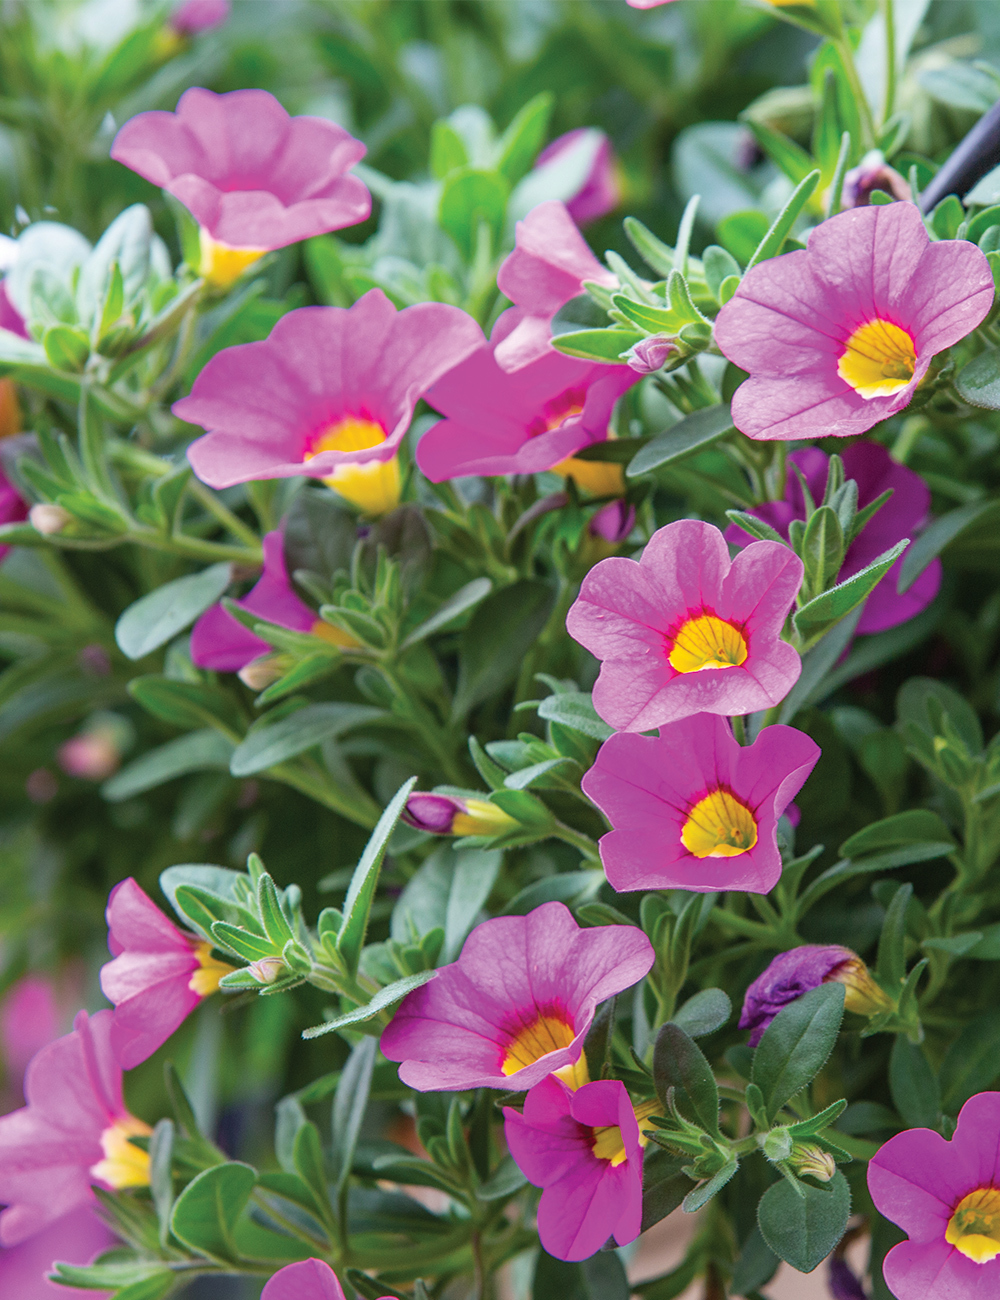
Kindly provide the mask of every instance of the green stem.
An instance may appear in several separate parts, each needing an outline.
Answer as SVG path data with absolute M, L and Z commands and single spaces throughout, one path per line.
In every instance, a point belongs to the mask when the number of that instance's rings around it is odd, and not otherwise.
M 552 836 L 577 848 L 585 859 L 600 866 L 600 857 L 597 844 L 593 839 L 581 832 L 575 830 L 557 819 L 551 832 Z
M 188 481 L 187 490 L 234 536 L 250 547 L 260 546 L 260 540 L 255 531 L 242 521 L 223 503 L 219 497 L 195 477 Z
M 858 110 L 861 127 L 863 149 L 867 151 L 874 148 L 876 136 L 875 125 L 870 106 L 858 73 L 851 44 L 845 32 L 836 42 Z
M 886 49 L 885 54 L 885 93 L 882 117 L 882 126 L 892 117 L 896 94 L 897 72 L 894 0 L 882 0 L 882 8 L 884 21 Z
M 148 548 L 213 562 L 228 560 L 238 564 L 259 567 L 264 560 L 259 542 L 254 548 L 229 545 L 183 535 L 171 536 L 150 529 L 131 533 L 121 537 L 122 542 L 131 541 Z

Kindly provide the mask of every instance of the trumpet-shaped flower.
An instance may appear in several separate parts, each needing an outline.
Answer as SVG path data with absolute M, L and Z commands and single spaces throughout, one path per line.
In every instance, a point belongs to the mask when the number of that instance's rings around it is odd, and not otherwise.
M 380 290 L 371 290 L 350 308 L 308 307 L 292 310 L 278 321 L 266 340 L 226 348 L 211 359 L 196 379 L 191 394 L 173 405 L 175 415 L 211 430 L 188 448 L 188 457 L 198 477 L 218 489 L 245 481 L 306 475 L 331 480 L 342 496 L 380 473 L 398 451 L 418 400 L 438 378 L 483 344 L 483 335 L 474 320 L 455 306 L 424 302 L 398 311 Z
M 584 282 L 591 281 L 611 290 L 618 287 L 617 279 L 598 261 L 581 235 L 567 206 L 558 200 L 548 200 L 534 207 L 524 219 L 516 224 L 514 249 L 501 265 L 497 278 L 498 287 L 514 305 L 499 320 L 495 356 L 498 366 L 507 371 L 513 371 L 550 352 L 551 320 L 565 304 L 584 292 Z
M 639 1236 L 642 1214 L 643 1135 L 628 1093 L 620 1080 L 589 1082 L 574 1091 L 559 1079 L 550 1075 L 528 1091 L 523 1112 L 505 1106 L 505 1135 L 512 1158 L 531 1183 L 543 1189 L 536 1218 L 542 1246 L 551 1256 L 568 1261 L 579 1261 L 594 1255 L 612 1235 L 620 1246 Z
M 92 1182 L 111 1190 L 149 1185 L 149 1156 L 129 1141 L 129 1137 L 149 1135 L 152 1129 L 126 1111 L 122 1098 L 122 1073 L 111 1044 L 112 1012 L 102 1011 L 91 1017 L 80 1011 L 72 1032 L 41 1050 L 32 1060 L 25 1075 L 26 1106 L 0 1118 L 0 1202 L 7 1204 L 0 1217 L 0 1245 L 15 1245 L 92 1199 Z
M 746 994 L 739 1023 L 741 1029 L 752 1029 L 749 1046 L 756 1046 L 768 1025 L 783 1008 L 822 983 L 838 982 L 845 986 L 845 1008 L 868 1017 L 891 1007 L 889 999 L 875 982 L 862 959 L 850 949 L 837 945 L 803 945 L 775 957 L 764 971 L 749 987 Z
M 177 928 L 159 909 L 131 877 L 113 888 L 107 907 L 108 943 L 114 959 L 101 969 L 101 988 L 115 1008 L 109 1041 L 122 1067 L 130 1070 L 153 1054 L 172 1034 L 203 999 L 218 990 L 220 979 L 233 967 L 212 957 L 212 944 Z
M 263 1289 L 261 1300 L 344 1300 L 344 1293 L 335 1273 L 325 1262 L 313 1258 L 286 1266 L 273 1275 Z M 395 1300 L 387 1295 L 383 1300 Z
M 754 439 L 791 439 L 857 435 L 906 407 L 936 354 L 961 340 L 981 323 L 993 304 L 994 284 L 986 256 L 969 241 L 931 242 L 914 203 L 898 202 L 887 205 L 859 207 L 826 220 L 811 233 L 807 248 L 759 263 L 743 279 L 733 298 L 721 309 L 715 327 L 716 342 L 728 359 L 751 375 L 736 392 L 731 409 L 736 427 Z
M 194 87 L 181 96 L 175 113 L 157 110 L 138 114 L 121 128 L 112 144 L 111 156 L 152 183 L 167 190 L 190 210 L 201 228 L 201 273 L 221 287 L 229 286 L 243 270 L 266 251 L 363 221 L 370 214 L 371 198 L 365 185 L 348 170 L 364 156 L 365 146 L 332 121 L 312 116 L 291 117 L 272 95 L 260 89 L 242 89 L 220 94 Z
M 13 1248 L 0 1249 L 0 1294 L 13 1300 L 56 1300 L 60 1295 L 66 1300 L 66 1288 L 50 1281 L 46 1277 L 56 1261 L 83 1266 L 91 1263 L 94 1257 L 120 1244 L 97 1213 L 96 1204 L 79 1207 Z M 113 1293 L 106 1291 L 88 1291 L 86 1300 L 111 1300 Z
M 767 894 L 781 875 L 781 860 L 776 839 L 777 820 L 807 779 L 821 751 L 806 734 L 781 724 L 765 728 L 751 746 L 739 746 L 724 718 L 702 714 L 661 727 L 658 738 L 620 732 L 606 740 L 582 782 L 584 792 L 604 812 L 614 829 L 600 840 L 600 854 L 610 884 L 618 891 L 677 888 L 694 891 L 739 890 Z
M 904 1230 L 909 1239 L 893 1247 L 882 1266 L 887 1285 L 897 1300 L 991 1300 L 1000 1293 L 1000 1092 L 985 1092 L 972 1097 L 961 1109 L 955 1134 L 949 1141 L 924 1127 L 903 1132 L 887 1141 L 868 1163 L 868 1184 L 874 1204 L 884 1216 Z
M 417 1090 L 463 1090 L 480 1086 L 515 1091 L 529 1088 L 550 1073 L 565 1071 L 574 1082 L 586 1081 L 582 1044 L 600 1002 L 640 981 L 652 966 L 654 954 L 642 930 L 621 926 L 580 928 L 565 905 L 550 901 L 524 917 L 500 917 L 483 922 L 468 936 L 458 961 L 439 969 L 434 979 L 406 996 L 381 1038 L 381 1050 L 388 1059 L 401 1062 L 400 1079 Z
M 842 453 L 846 478 L 853 478 L 858 484 L 858 505 L 861 510 L 889 488 L 893 492 L 847 549 L 840 575 L 841 580 L 851 577 L 905 537 L 913 537 L 926 522 L 930 503 L 930 492 L 924 480 L 912 470 L 894 461 L 881 443 L 861 442 L 847 446 Z M 941 561 L 934 560 L 902 595 L 896 589 L 905 551 L 869 596 L 856 631 L 860 634 L 873 634 L 909 620 L 930 604 L 941 586 Z M 822 500 L 830 459 L 819 448 L 807 448 L 791 454 L 784 500 L 756 505 L 751 512 L 787 538 L 790 521 L 805 518 L 806 511 L 800 477 L 791 467 L 800 471 L 815 502 Z M 747 535 L 735 524 L 726 530 L 726 540 L 741 545 Z
M 565 207 L 575 223 L 582 225 L 599 219 L 615 209 L 621 201 L 621 186 L 618 179 L 616 161 L 610 140 L 604 132 L 585 127 L 572 130 L 558 137 L 539 154 L 535 163 L 536 168 L 564 160 L 580 147 L 593 149 L 591 164 L 583 182 L 574 194 L 566 200 Z
M 800 675 L 800 655 L 779 636 L 802 580 L 803 565 L 791 549 L 775 542 L 759 541 L 748 546 L 732 561 L 720 530 L 704 522 L 683 519 L 656 531 L 638 562 L 620 557 L 605 558 L 588 573 L 566 620 L 570 635 L 603 662 L 592 698 L 600 717 L 619 730 L 644 731 L 701 712 L 736 715 L 767 708 L 782 700 Z
M 606 440 L 614 402 L 639 379 L 628 367 L 593 364 L 565 356 L 550 349 L 511 373 L 497 364 L 498 338 L 507 326 L 499 321 L 489 345 L 479 348 L 441 378 L 426 395 L 427 402 L 447 417 L 431 427 L 418 442 L 416 457 L 419 468 L 434 483 L 465 475 L 525 474 L 552 470 L 573 477 L 579 487 L 596 495 L 615 495 L 625 491 L 621 465 L 578 459 L 574 453 L 593 443 Z

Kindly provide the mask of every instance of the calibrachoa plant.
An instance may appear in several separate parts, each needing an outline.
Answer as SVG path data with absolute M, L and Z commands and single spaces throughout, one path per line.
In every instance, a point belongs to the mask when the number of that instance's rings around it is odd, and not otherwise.
M 697 1285 L 706 1300 L 760 1299 L 781 1266 L 811 1274 L 839 1300 L 991 1300 L 1000 1293 L 1000 1040 L 995 966 L 1000 957 L 1000 740 L 983 735 L 997 721 L 1000 197 L 992 64 L 956 64 L 956 42 L 909 55 L 951 27 L 930 7 L 820 0 L 634 1 L 565 15 L 498 5 L 150 6 L 124 34 L 91 9 L 44 2 L 0 17 L 14 221 L 0 248 L 0 786 L 15 811 L 0 820 L 4 1087 L 0 1129 L 0 1293 L 28 1283 L 137 1300 L 210 1294 L 226 1276 L 262 1300 L 667 1299 Z M 510 88 L 534 83 L 563 46 L 624 70 L 604 99 L 639 125 L 603 130 L 542 93 L 515 112 Z M 681 1262 L 666 1267 L 643 1235 L 664 1218 L 702 1212 Z M 776 50 L 809 50 L 809 84 L 757 94 Z M 284 62 L 287 12 L 310 29 L 309 57 Z M 433 115 L 470 76 L 504 124 L 467 102 Z M 274 64 L 293 71 L 280 97 L 256 84 Z M 742 123 L 690 121 L 715 98 Z M 673 179 L 642 170 L 673 140 Z M 328 94 L 303 84 L 322 63 Z

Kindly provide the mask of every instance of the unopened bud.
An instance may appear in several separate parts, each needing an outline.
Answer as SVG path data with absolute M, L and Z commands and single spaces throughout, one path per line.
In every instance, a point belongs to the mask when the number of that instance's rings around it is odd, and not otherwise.
M 884 156 L 879 150 L 872 150 L 863 158 L 858 166 L 848 171 L 844 178 L 841 206 L 846 209 L 870 205 L 872 195 L 876 190 L 881 191 L 896 200 L 909 201 L 913 198 L 910 186 L 903 176 L 886 163 Z
M 116 737 L 110 730 L 101 728 L 79 733 L 61 745 L 57 755 L 59 764 L 67 774 L 85 780 L 102 781 L 114 773 L 120 764 L 121 756 Z
M 892 1001 L 874 979 L 864 961 L 854 953 L 830 973 L 823 982 L 839 982 L 845 986 L 845 1009 L 869 1017 L 891 1010 L 893 1006 Z
M 631 348 L 627 363 L 632 370 L 641 375 L 647 375 L 661 369 L 671 354 L 677 350 L 675 344 L 664 336 L 654 335 L 640 341 Z
M 803 1176 L 809 1176 L 821 1182 L 829 1182 L 837 1171 L 834 1157 L 814 1143 L 795 1142 L 788 1158 L 788 1163 L 796 1174 Z
M 636 516 L 635 507 L 620 499 L 607 504 L 591 518 L 588 527 L 590 534 L 607 542 L 617 544 L 627 538 L 635 524 Z
M 287 969 L 282 959 L 277 957 L 264 957 L 250 963 L 246 969 L 260 984 L 265 985 L 273 984 L 284 974 Z
M 274 682 L 280 679 L 287 670 L 287 663 L 283 666 L 281 662 L 286 658 L 280 655 L 264 654 L 250 661 L 237 674 L 240 680 L 249 688 L 254 691 L 262 691 Z
M 408 825 L 431 834 L 466 836 L 498 836 L 511 830 L 519 824 L 494 803 L 480 799 L 465 799 L 445 794 L 417 792 L 409 797 L 402 818 Z
M 792 1153 L 794 1144 L 790 1133 L 787 1127 L 777 1127 L 764 1134 L 759 1135 L 757 1141 L 765 1157 L 772 1162 L 779 1162 L 788 1159 Z
M 71 513 L 61 506 L 49 503 L 41 503 L 31 507 L 28 518 L 32 526 L 42 535 L 54 535 L 60 533 L 72 519 Z

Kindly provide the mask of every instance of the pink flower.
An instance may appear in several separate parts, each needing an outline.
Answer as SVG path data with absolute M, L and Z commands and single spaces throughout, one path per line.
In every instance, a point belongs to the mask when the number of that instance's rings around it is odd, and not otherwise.
M 92 1199 L 90 1185 L 95 1182 L 111 1190 L 149 1185 L 149 1156 L 127 1139 L 151 1133 L 150 1128 L 125 1110 L 122 1098 L 122 1073 L 111 1046 L 112 1012 L 103 1010 L 91 1017 L 81 1010 L 74 1022 L 74 1030 L 41 1050 L 30 1063 L 25 1078 L 26 1106 L 0 1118 L 0 1200 L 8 1206 L 0 1215 L 0 1245 L 16 1245 Z
M 983 1092 L 971 1098 L 962 1108 L 955 1133 L 950 1141 L 923 1127 L 900 1133 L 885 1143 L 868 1164 L 868 1186 L 877 1209 L 906 1233 L 909 1239 L 893 1247 L 882 1265 L 886 1284 L 899 1300 L 996 1300 L 1000 1287 L 1000 1092 Z
M 220 978 L 233 968 L 212 957 L 212 944 L 180 930 L 155 905 L 131 877 L 112 889 L 106 913 L 109 930 L 108 945 L 114 959 L 101 968 L 101 988 L 115 1008 L 109 1041 L 122 1067 L 130 1070 L 153 1054 L 205 997 L 217 991 Z
M 20 1244 L 6 1249 L 0 1248 L 0 1294 L 13 1300 L 56 1300 L 57 1295 L 66 1300 L 67 1288 L 47 1280 L 46 1275 L 52 1268 L 55 1261 L 78 1265 L 87 1265 L 99 1254 L 120 1244 L 90 1205 L 79 1207 Z M 110 1300 L 112 1293 L 104 1291 L 87 1291 L 87 1300 Z
M 643 1151 L 639 1125 L 625 1086 L 617 1079 L 586 1083 L 575 1091 L 551 1074 L 528 1091 L 523 1112 L 504 1107 L 506 1141 L 515 1162 L 531 1183 L 543 1188 L 537 1219 L 542 1247 L 552 1256 L 567 1261 L 579 1261 L 594 1255 L 612 1235 L 620 1246 L 635 1240 L 641 1229 Z
M 806 734 L 784 725 L 766 727 L 751 746 L 740 746 L 723 718 L 704 714 L 662 726 L 657 738 L 619 732 L 604 742 L 591 769 L 584 776 L 581 787 L 615 827 L 600 840 L 600 855 L 610 884 L 618 891 L 677 888 L 699 892 L 739 890 L 767 894 L 781 876 L 781 859 L 776 840 L 777 820 L 807 779 L 821 752 Z
M 603 662 L 593 694 L 594 706 L 603 719 L 618 730 L 643 731 L 702 712 L 736 715 L 767 708 L 782 700 L 800 675 L 800 655 L 779 636 L 802 580 L 803 565 L 791 549 L 775 542 L 758 541 L 747 547 L 732 561 L 720 530 L 704 522 L 683 519 L 656 531 L 638 562 L 617 556 L 603 560 L 588 573 L 566 620 L 570 635 Z
M 573 1071 L 581 1057 L 583 1042 L 599 1003 L 642 979 L 654 963 L 651 945 L 640 929 L 620 926 L 580 928 L 565 905 L 550 901 L 526 916 L 493 918 L 476 927 L 466 941 L 458 961 L 439 969 L 435 978 L 406 996 L 381 1038 L 381 1051 L 390 1060 L 402 1062 L 399 1077 L 416 1090 L 461 1090 L 486 1087 L 515 1091 L 529 1088 L 550 1073 L 564 1071 L 583 1082 Z
M 618 287 L 617 279 L 598 261 L 581 235 L 566 205 L 555 199 L 538 204 L 524 219 L 516 224 L 514 249 L 501 265 L 497 278 L 498 287 L 515 306 L 501 316 L 502 336 L 495 350 L 496 361 L 504 370 L 513 371 L 550 352 L 551 320 L 568 301 L 584 293 L 584 281 L 591 281 L 611 290 Z
M 21 522 L 27 518 L 29 509 L 27 504 L 4 474 L 0 470 L 0 524 L 15 523 Z M 9 552 L 10 547 L 6 545 L 0 545 L 0 560 Z
M 82 779 L 94 781 L 103 781 L 118 769 L 121 759 L 117 728 L 96 726 L 80 732 L 62 744 L 58 749 L 57 756 L 60 767 L 69 775 Z
M 226 348 L 211 359 L 196 379 L 191 394 L 173 405 L 175 415 L 211 430 L 188 448 L 188 457 L 197 475 L 216 489 L 251 480 L 308 475 L 322 479 L 333 475 L 340 491 L 342 474 L 373 470 L 394 457 L 410 424 L 416 402 L 438 378 L 484 343 L 481 331 L 472 318 L 453 306 L 426 302 L 397 311 L 381 290 L 371 290 L 350 308 L 308 307 L 293 310 L 279 320 L 266 340 Z
M 229 18 L 231 10 L 230 0 L 184 0 L 175 9 L 168 20 L 169 27 L 179 35 L 193 35 L 221 25 Z
M 31 339 L 24 320 L 11 300 L 6 288 L 5 281 L 0 278 L 0 330 L 7 330 L 24 339 Z
M 607 542 L 617 545 L 626 539 L 635 525 L 636 515 L 635 507 L 622 500 L 618 500 L 609 503 L 596 512 L 589 522 L 588 529 L 591 534 Z
M 934 356 L 968 335 L 987 316 L 995 296 L 992 276 L 986 256 L 969 241 L 930 241 L 916 205 L 902 202 L 858 208 L 833 216 L 811 232 L 807 248 L 759 263 L 745 276 L 733 298 L 721 309 L 714 328 L 717 343 L 729 360 L 751 374 L 736 392 L 732 407 L 734 423 L 742 432 L 755 439 L 790 439 L 858 435 L 907 406 Z
M 631 7 L 644 10 L 654 8 L 670 2 L 672 0 L 626 0 Z
M 863 441 L 846 446 L 841 453 L 847 478 L 852 478 L 858 483 L 858 505 L 861 510 L 889 488 L 894 494 L 878 511 L 847 549 L 840 575 L 841 580 L 848 579 L 906 536 L 913 538 L 926 522 L 930 505 L 930 491 L 920 475 L 893 460 L 887 450 L 879 443 Z M 902 595 L 896 589 L 905 552 L 869 595 L 856 631 L 860 634 L 873 634 L 909 620 L 929 605 L 941 587 L 942 563 L 935 559 Z M 749 512 L 766 522 L 787 538 L 790 521 L 805 518 L 805 504 L 800 479 L 794 468 L 800 470 L 815 502 L 821 502 L 827 479 L 829 459 L 819 448 L 811 447 L 790 454 L 784 500 L 757 505 Z M 726 529 L 726 541 L 741 545 L 748 535 L 736 524 Z
M 577 460 L 573 454 L 588 445 L 606 439 L 614 403 L 638 378 L 628 367 L 578 361 L 550 349 L 510 374 L 496 362 L 497 338 L 506 326 L 499 322 L 488 345 L 482 346 L 443 376 L 426 395 L 426 400 L 447 418 L 432 426 L 418 442 L 416 457 L 419 468 L 434 483 L 465 475 L 525 474 L 549 470 L 572 475 L 580 487 L 599 495 L 620 494 L 624 489 L 621 465 Z
M 311 1259 L 286 1266 L 273 1275 L 263 1289 L 261 1300 L 344 1300 L 344 1293 L 335 1273 L 326 1263 L 316 1259 Z M 395 1300 L 387 1296 L 382 1300 Z
M 59 1031 L 59 1012 L 52 981 L 40 975 L 27 975 L 17 981 L 7 993 L 0 1008 L 0 1040 L 6 1072 L 11 1081 L 19 1083 L 29 1062 L 38 1051 L 56 1038 Z
M 556 161 L 589 135 L 595 135 L 600 137 L 589 172 L 582 186 L 566 203 L 566 210 L 579 226 L 596 220 L 614 210 L 621 201 L 621 189 L 616 173 L 616 162 L 610 141 L 604 132 L 595 132 L 593 128 L 577 128 L 557 137 L 536 157 L 535 168 Z

